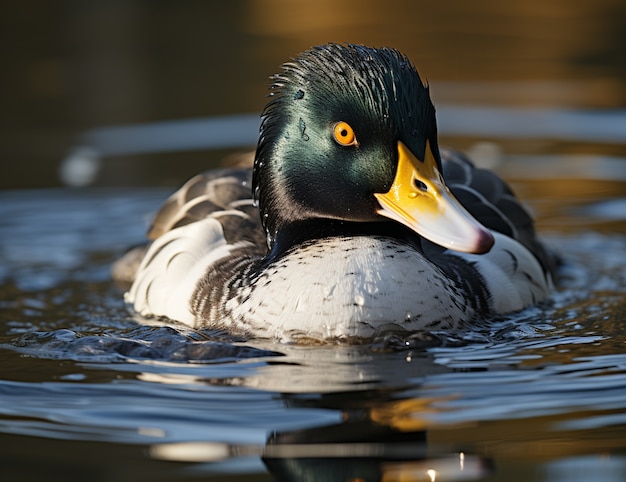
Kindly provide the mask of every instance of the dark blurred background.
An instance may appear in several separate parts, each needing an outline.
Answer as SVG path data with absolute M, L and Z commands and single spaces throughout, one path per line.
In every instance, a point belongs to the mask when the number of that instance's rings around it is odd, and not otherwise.
M 231 0 L 227 2 L 146 0 L 25 0 L 2 3 L 0 21 L 0 47 L 2 66 L 0 77 L 0 189 L 62 186 L 58 168 L 77 146 L 84 145 L 85 135 L 97 128 L 239 114 L 258 114 L 264 105 L 269 75 L 277 71 L 280 64 L 307 47 L 331 41 L 395 47 L 406 53 L 430 83 L 436 105 L 498 106 L 617 111 L 626 107 L 626 3 L 622 0 L 526 0 L 522 2 L 442 0 L 437 1 L 361 0 Z M 216 165 L 233 150 L 224 147 L 143 153 L 92 154 L 100 162 L 97 175 L 87 182 L 97 185 L 177 185 L 196 172 Z M 543 139 L 533 141 L 514 137 L 497 141 L 505 153 L 589 153 L 625 157 L 625 142 L 594 143 Z M 469 149 L 489 136 L 458 135 L 439 125 L 445 142 Z M 243 144 L 253 144 L 247 131 Z

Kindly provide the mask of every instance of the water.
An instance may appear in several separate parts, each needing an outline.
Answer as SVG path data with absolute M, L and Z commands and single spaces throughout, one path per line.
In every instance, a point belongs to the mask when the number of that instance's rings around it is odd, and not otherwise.
M 621 0 L 573 3 L 562 0 L 514 2 L 364 2 L 319 0 L 314 10 L 305 2 L 234 0 L 229 2 L 57 1 L 33 8 L 29 2 L 9 5 L 0 30 L 9 49 L 3 53 L 0 99 L 0 287 L 0 460 L 3 480 L 62 481 L 322 480 L 327 481 L 626 481 L 626 71 L 624 65 L 626 11 Z M 129 246 L 142 242 L 149 218 L 174 187 L 198 171 L 214 166 L 230 149 L 253 145 L 270 73 L 302 49 L 329 41 L 395 46 L 409 55 L 431 86 L 444 143 L 468 151 L 508 179 L 537 216 L 539 231 L 564 260 L 558 289 L 547 303 L 463 332 L 384 337 L 362 345 L 298 346 L 234 339 L 220 332 L 196 332 L 180 326 L 144 325 L 122 304 L 123 289 L 110 281 L 110 264 Z M 91 186 L 70 190 L 62 185 Z
M 385 337 L 360 346 L 294 346 L 232 339 L 223 333 L 193 331 L 179 326 L 143 325 L 122 305 L 122 290 L 110 281 L 109 264 L 128 246 L 142 241 L 147 218 L 170 191 L 162 189 L 111 189 L 7 191 L 0 194 L 0 252 L 2 256 L 0 330 L 0 435 L 3 470 L 10 480 L 79 480 L 96 475 L 100 480 L 221 480 L 230 474 L 238 480 L 592 480 L 618 481 L 626 479 L 626 351 L 626 249 L 623 180 L 595 180 L 593 187 L 577 178 L 560 178 L 552 183 L 560 188 L 545 191 L 545 177 L 514 181 L 517 190 L 532 201 L 540 227 L 549 224 L 546 241 L 560 252 L 565 262 L 559 290 L 543 305 L 461 333 Z M 531 162 L 532 158 L 506 164 L 509 174 Z

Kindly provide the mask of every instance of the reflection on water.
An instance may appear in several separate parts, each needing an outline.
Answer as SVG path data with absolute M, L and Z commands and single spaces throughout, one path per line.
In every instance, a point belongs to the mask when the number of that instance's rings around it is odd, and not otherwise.
M 439 481 L 443 480 L 538 481 L 626 481 L 626 354 L 626 216 L 624 108 L 626 100 L 625 42 L 626 12 L 620 0 L 572 3 L 561 0 L 502 3 L 367 1 L 317 2 L 313 10 L 305 2 L 241 0 L 229 2 L 59 1 L 38 5 L 37 15 L 27 1 L 8 6 L 0 34 L 10 47 L 1 79 L 0 153 L 5 160 L 0 187 L 58 186 L 58 164 L 73 185 L 173 185 L 214 164 L 231 148 L 253 146 L 268 75 L 297 51 L 332 40 L 398 47 L 410 56 L 431 84 L 444 143 L 467 149 L 508 178 L 537 215 L 539 230 L 564 259 L 559 290 L 544 304 L 463 332 L 387 336 L 358 346 L 294 346 L 235 339 L 219 332 L 197 332 L 181 326 L 141 326 L 122 304 L 121 289 L 110 282 L 110 264 L 129 246 L 143 241 L 145 224 L 170 188 L 0 191 L 0 459 L 6 480 L 112 480 L 121 481 L 262 480 Z
M 96 128 L 83 134 L 78 144 L 60 164 L 60 179 L 65 185 L 82 187 L 95 183 L 102 165 L 102 157 L 136 154 L 165 153 L 226 148 L 251 148 L 257 141 L 261 117 L 255 113 L 213 118 L 184 119 L 158 123 Z M 531 108 L 519 109 L 508 107 L 458 106 L 437 104 L 437 114 L 440 133 L 444 135 L 477 137 L 488 136 L 492 139 L 566 140 L 572 142 L 621 143 L 626 139 L 626 111 L 591 112 L 558 110 L 545 108 Z M 592 156 L 586 155 L 567 160 L 561 156 L 552 159 L 551 165 L 554 172 L 561 173 L 565 164 L 570 167 L 575 161 L 578 169 L 585 169 L 591 172 L 591 177 L 611 178 L 605 170 L 592 174 L 603 167 Z M 608 158 L 604 164 L 616 164 L 612 170 L 620 177 L 626 176 L 626 158 Z M 475 159 L 483 161 L 482 151 Z M 542 175 L 550 174 L 542 171 Z
M 408 55 L 431 84 L 436 105 L 576 109 L 586 118 L 599 108 L 607 115 L 626 104 L 625 44 L 626 12 L 621 0 L 581 2 L 531 0 L 518 4 L 504 4 L 495 0 L 472 3 L 450 0 L 439 4 L 393 0 L 387 2 L 346 0 L 340 10 L 333 1 L 320 1 L 313 10 L 306 3 L 281 0 L 177 3 L 134 0 L 129 2 L 52 0 L 36 10 L 22 2 L 9 5 L 0 31 L 7 49 L 0 84 L 0 155 L 10 161 L 0 178 L 0 188 L 58 185 L 57 167 L 73 147 L 82 142 L 81 134 L 97 128 L 260 112 L 265 101 L 267 78 L 279 65 L 305 48 L 332 41 L 396 47 Z M 147 157 L 134 151 L 110 159 L 99 182 L 106 185 L 133 184 L 179 184 L 199 170 L 215 165 L 221 155 L 202 152 L 179 152 Z M 560 144 L 525 142 L 507 146 L 507 153 L 535 154 L 558 148 Z M 597 146 L 590 142 L 591 132 L 598 128 L 592 123 L 589 135 L 581 137 L 576 153 L 597 154 Z M 465 148 L 475 141 L 491 137 L 487 131 L 468 133 L 455 146 Z M 602 147 L 603 153 L 624 158 L 623 144 Z M 441 118 L 442 132 L 457 130 L 454 116 Z M 565 128 L 549 121 L 549 132 Z M 525 127 L 517 124 L 507 132 Z
M 0 273 L 0 367 L 0 439 L 4 472 L 15 479 L 40 480 L 42 475 L 23 461 L 36 460 L 50 468 L 45 480 L 69 480 L 77 473 L 100 472 L 106 480 L 124 480 L 109 460 L 127 460 L 134 480 L 198 480 L 231 473 L 244 480 L 326 480 L 532 480 L 569 481 L 583 462 L 594 480 L 618 481 L 626 477 L 626 455 L 623 450 L 626 422 L 626 357 L 623 349 L 626 318 L 626 248 L 624 215 L 594 217 L 606 202 L 623 200 L 623 180 L 586 180 L 575 177 L 524 179 L 518 175 L 514 185 L 530 201 L 548 240 L 563 256 L 561 287 L 548 303 L 464 332 L 386 336 L 363 345 L 299 346 L 232 339 L 218 332 L 197 332 L 181 326 L 139 326 L 122 304 L 121 291 L 109 281 L 109 265 L 125 247 L 143 239 L 143 220 L 169 192 L 165 190 L 62 190 L 0 193 L 0 253 L 4 261 Z M 530 157 L 508 165 L 513 174 L 533 161 Z M 580 236 L 585 226 L 604 227 Z

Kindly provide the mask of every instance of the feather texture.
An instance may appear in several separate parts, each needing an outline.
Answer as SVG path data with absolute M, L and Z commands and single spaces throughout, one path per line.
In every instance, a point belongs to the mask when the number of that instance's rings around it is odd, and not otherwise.
M 542 299 L 551 288 L 551 265 L 542 263 L 549 255 L 536 240 L 530 217 L 504 183 L 494 175 L 474 167 L 471 162 L 454 151 L 443 150 L 442 157 L 444 175 L 454 193 L 474 216 L 497 234 L 494 248 L 485 255 L 460 254 L 423 241 L 420 251 L 394 239 L 382 237 L 339 237 L 297 246 L 277 262 L 264 264 L 267 246 L 258 211 L 251 198 L 250 184 L 251 170 L 223 170 L 197 175 L 167 200 L 150 228 L 151 236 L 158 235 L 139 266 L 137 278 L 126 298 L 140 314 L 165 317 L 198 327 L 226 327 L 232 332 L 282 338 L 301 336 L 325 338 L 344 335 L 371 336 L 385 327 L 404 330 L 448 328 L 485 313 L 503 313 L 521 309 Z
M 374 49 L 361 46 L 330 44 L 307 51 L 283 66 L 283 72 L 273 76 L 269 102 L 264 111 L 253 169 L 223 169 L 195 176 L 165 202 L 149 228 L 150 245 L 132 251 L 114 266 L 114 274 L 133 283 L 125 298 L 135 311 L 147 316 L 167 317 L 200 328 L 220 328 L 246 335 L 291 339 L 302 336 L 322 339 L 347 336 L 368 337 L 382 331 L 452 329 L 463 323 L 521 309 L 545 298 L 551 291 L 555 261 L 537 239 L 532 218 L 505 183 L 490 171 L 476 168 L 465 156 L 450 150 L 439 150 L 434 109 L 427 88 L 407 58 L 393 49 Z M 354 132 L 354 142 L 341 144 L 333 132 L 340 123 Z M 481 254 L 467 254 L 449 250 L 425 239 L 423 235 L 443 245 Z M 404 205 L 411 209 L 407 222 Z

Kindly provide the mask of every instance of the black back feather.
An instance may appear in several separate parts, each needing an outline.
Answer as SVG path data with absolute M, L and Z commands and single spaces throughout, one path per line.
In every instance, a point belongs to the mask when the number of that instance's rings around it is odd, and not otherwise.
M 532 217 L 516 197 L 508 185 L 494 173 L 485 169 L 478 168 L 465 156 L 459 152 L 443 148 L 441 152 L 442 162 L 442 173 L 447 185 L 454 195 L 469 212 L 480 222 L 487 227 L 515 239 L 527 248 L 539 260 L 545 271 L 554 275 L 557 263 L 555 256 L 538 241 Z

